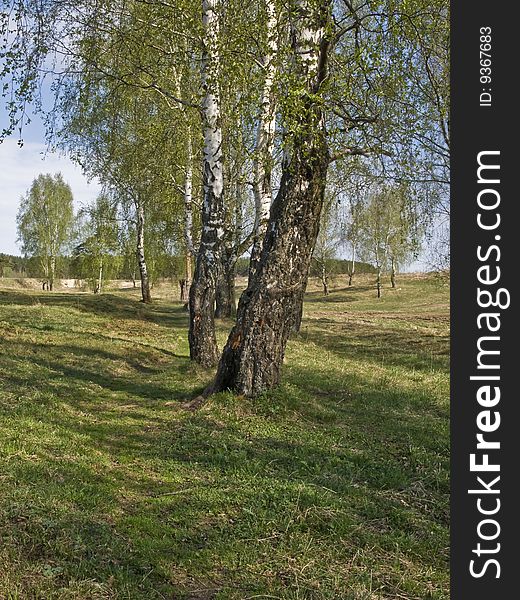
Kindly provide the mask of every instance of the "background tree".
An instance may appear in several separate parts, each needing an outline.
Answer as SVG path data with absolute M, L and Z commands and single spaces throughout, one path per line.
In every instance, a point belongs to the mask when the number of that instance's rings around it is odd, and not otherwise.
M 26 195 L 22 197 L 17 217 L 18 235 L 18 240 L 24 255 L 38 257 L 40 261 L 40 265 L 49 290 L 53 290 L 58 260 L 70 245 L 72 237 L 74 221 L 73 198 L 69 185 L 64 182 L 62 175 L 59 173 L 53 176 L 49 174 L 41 174 L 35 179 Z
M 95 293 L 102 293 L 105 280 L 118 271 L 120 261 L 119 250 L 119 231 L 117 217 L 117 209 L 113 201 L 109 196 L 102 194 L 96 198 L 94 205 L 85 209 L 79 214 L 83 221 L 81 228 L 86 236 L 74 250 L 74 254 L 81 258 L 81 271 L 83 276 L 91 281 L 92 287 Z
M 338 205 L 334 198 L 326 198 L 325 207 L 322 212 L 320 223 L 320 227 L 313 253 L 312 258 L 311 274 L 316 276 L 320 279 L 322 286 L 324 295 L 329 295 L 329 282 L 330 278 L 337 268 L 337 260 L 335 260 L 341 243 L 340 230 L 340 222 L 338 216 Z
M 394 204 L 393 225 L 393 232 L 390 236 L 388 246 L 390 265 L 390 277 L 392 289 L 396 287 L 396 276 L 399 269 L 407 265 L 411 260 L 416 259 L 421 249 L 424 231 L 424 223 L 421 219 L 416 204 L 411 196 L 410 186 L 402 185 L 391 190 L 393 201 L 389 202 L 390 205 Z
M 382 294 L 382 274 L 390 270 L 392 287 L 395 287 L 395 279 L 397 268 L 405 264 L 420 249 L 420 232 L 413 204 L 409 196 L 409 191 L 406 186 L 393 187 L 389 186 L 374 186 L 363 209 L 361 217 L 360 238 L 360 248 L 362 257 L 373 264 L 376 269 L 376 286 L 378 299 Z

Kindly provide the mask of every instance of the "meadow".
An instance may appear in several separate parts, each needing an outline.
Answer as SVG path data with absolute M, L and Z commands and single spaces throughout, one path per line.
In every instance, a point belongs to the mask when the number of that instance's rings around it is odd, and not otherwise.
M 449 286 L 433 276 L 406 275 L 378 301 L 371 276 L 360 278 L 351 289 L 338 277 L 329 297 L 312 285 L 306 298 L 302 328 L 288 343 L 282 386 L 253 401 L 227 393 L 214 396 L 196 412 L 182 406 L 200 392 L 213 374 L 191 365 L 188 356 L 186 310 L 165 287 L 151 306 L 139 302 L 138 290 L 110 290 L 100 295 L 67 291 L 53 293 L 0 286 L 0 598 L 7 600 L 102 600 L 106 599 L 231 600 L 274 599 L 301 600 L 443 600 L 449 597 Z M 222 345 L 232 322 L 217 323 Z

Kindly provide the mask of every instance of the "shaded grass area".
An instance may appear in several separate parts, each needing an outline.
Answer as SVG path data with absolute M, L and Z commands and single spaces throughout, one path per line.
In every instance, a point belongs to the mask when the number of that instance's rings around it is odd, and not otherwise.
M 102 295 L 0 292 L 0 599 L 243 599 L 254 598 L 371 600 L 380 599 L 448 599 L 448 512 L 449 474 L 447 289 L 431 279 L 407 279 L 378 302 L 370 285 L 335 290 L 327 299 L 314 292 L 308 295 L 302 332 L 289 342 L 282 387 L 254 401 L 220 393 L 195 414 L 181 410 L 180 403 L 198 393 L 212 375 L 189 364 L 186 338 L 187 316 L 181 305 L 161 300 L 145 307 L 129 292 Z M 221 342 L 231 323 L 219 323 Z

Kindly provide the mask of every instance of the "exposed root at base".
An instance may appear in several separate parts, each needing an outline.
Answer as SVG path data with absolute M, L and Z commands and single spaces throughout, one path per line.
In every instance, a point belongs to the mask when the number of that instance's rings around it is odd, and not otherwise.
M 185 410 L 194 412 L 203 406 L 206 402 L 208 398 L 204 395 L 200 395 L 187 402 L 182 404 L 181 407 Z

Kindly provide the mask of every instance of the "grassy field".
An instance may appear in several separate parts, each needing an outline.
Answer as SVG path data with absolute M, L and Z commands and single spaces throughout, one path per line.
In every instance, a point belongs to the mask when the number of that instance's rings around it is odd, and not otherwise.
M 254 401 L 221 393 L 197 412 L 184 411 L 180 405 L 201 391 L 212 375 L 192 366 L 188 361 L 187 316 L 180 304 L 164 298 L 144 307 L 133 290 L 103 294 L 51 293 L 13 289 L 0 291 L 0 599 L 16 600 L 187 599 L 195 600 L 272 599 L 311 600 L 448 599 L 449 510 L 449 346 L 448 287 L 433 278 L 407 276 L 378 302 L 371 281 L 364 279 L 351 289 L 340 286 L 325 299 L 317 290 L 308 294 L 302 331 L 289 342 L 282 387 Z M 230 323 L 219 323 L 220 340 L 224 342 Z

